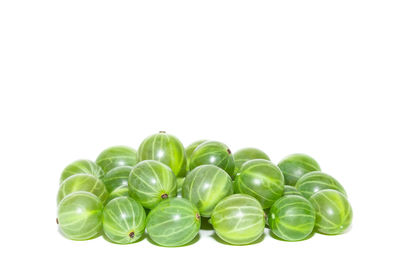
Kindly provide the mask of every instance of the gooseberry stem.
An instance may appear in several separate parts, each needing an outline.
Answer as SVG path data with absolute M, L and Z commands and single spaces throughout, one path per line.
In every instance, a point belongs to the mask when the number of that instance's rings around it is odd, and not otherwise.
M 227 150 L 228 154 L 231 154 L 231 150 L 228 148 Z
M 159 131 L 159 133 L 166 133 L 166 131 Z
M 165 193 L 161 195 L 161 198 L 164 199 L 168 198 L 168 194 Z
M 56 218 L 56 223 L 59 224 L 58 218 Z

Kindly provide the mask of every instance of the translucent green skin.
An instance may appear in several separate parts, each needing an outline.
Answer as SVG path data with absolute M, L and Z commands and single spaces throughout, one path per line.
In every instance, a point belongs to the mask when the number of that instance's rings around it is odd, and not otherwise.
M 60 182 L 60 184 L 66 179 L 71 176 L 77 174 L 89 174 L 94 176 L 97 178 L 103 178 L 101 177 L 105 174 L 104 173 L 100 166 L 99 166 L 95 163 L 89 160 L 78 160 L 68 165 L 63 171 L 61 175 Z
M 244 148 L 240 150 L 239 150 L 233 154 L 235 164 L 236 172 L 238 172 L 243 164 L 248 161 L 250 160 L 257 159 L 261 159 L 270 160 L 270 159 L 267 154 L 260 150 L 255 148 Z
M 310 197 L 310 201 L 314 207 L 316 211 L 316 230 L 320 233 L 331 235 L 342 234 L 351 224 L 353 215 L 351 206 L 345 195 L 344 195 L 338 191 L 330 189 L 326 189 L 317 192 Z
M 185 180 L 185 177 L 177 177 L 177 188 L 182 188 L 183 184 Z
M 213 210 L 219 201 L 229 195 L 233 194 L 233 187 L 231 177 L 223 170 L 213 165 L 203 165 L 197 167 L 190 172 L 189 173 L 186 178 L 182 188 L 182 196 L 192 202 L 199 209 L 201 216 L 210 217 Z
M 99 155 L 96 160 L 96 164 L 102 168 L 105 173 L 109 172 L 111 170 L 116 167 L 123 166 L 129 166 L 133 167 L 137 162 L 137 153 L 135 149 L 125 146 L 115 146 L 106 149 L 102 151 Z
M 128 182 L 130 196 L 141 203 L 146 208 L 151 209 L 155 207 L 160 201 L 169 197 L 175 197 L 177 193 L 177 187 L 176 178 L 174 174 L 168 166 L 158 161 L 152 160 L 148 160 L 138 163 L 132 170 Z
M 104 184 L 101 180 L 91 175 L 85 174 L 78 174 L 71 176 L 62 182 L 60 186 L 57 197 L 57 204 L 59 204 L 62 199 L 66 196 L 74 192 L 81 191 L 89 192 L 95 194 L 104 204 L 108 197 L 108 193 Z
M 217 204 L 212 213 L 210 221 L 218 236 L 223 240 L 231 244 L 238 245 L 244 245 L 249 244 L 257 240 L 263 234 L 265 226 L 265 214 L 259 202 L 254 198 L 248 195 L 242 194 L 234 194 L 225 198 Z
M 177 197 L 182 197 L 182 187 L 185 180 L 185 177 L 177 177 Z
M 314 159 L 307 155 L 303 154 L 292 154 L 283 159 L 278 165 L 282 172 L 285 178 L 285 184 L 295 186 L 297 180 L 301 178 L 305 174 L 312 171 L 319 171 L 321 170 L 319 165 Z
M 102 179 L 108 191 L 111 192 L 115 190 L 117 188 L 121 186 L 127 186 L 130 173 L 132 169 L 132 167 L 128 166 L 121 166 L 113 169 L 106 173 Z
M 113 242 L 121 244 L 127 244 L 132 243 L 141 238 L 145 230 L 146 214 L 144 209 L 140 203 L 129 197 L 119 197 L 112 200 L 104 207 L 103 214 L 103 230 L 106 236 Z
M 303 240 L 312 233 L 315 223 L 316 216 L 314 208 L 310 202 L 305 197 L 294 195 L 288 195 L 280 198 L 273 204 L 269 212 L 268 221 L 271 231 L 280 238 L 287 241 L 296 241 Z
M 343 187 L 336 179 L 329 175 L 325 173 L 318 171 L 314 171 L 306 174 L 299 179 L 296 184 L 297 189 L 304 197 L 309 198 L 315 193 L 321 190 L 326 189 L 331 189 L 336 190 L 346 195 L 346 193 Z
M 229 148 L 224 144 L 219 142 L 213 141 L 206 141 L 198 146 L 193 152 L 190 159 L 190 169 L 192 170 L 197 167 L 203 165 L 215 165 L 219 167 L 228 173 L 232 177 L 234 173 L 235 169 L 235 165 L 233 157 Z
M 123 185 L 125 186 L 121 186 L 115 189 L 110 193 L 108 198 L 107 201 L 108 202 L 115 198 L 123 196 L 129 196 L 129 190 L 128 185 Z
M 160 132 L 160 133 L 152 135 L 146 138 L 141 144 L 138 151 L 139 161 L 148 160 L 156 160 L 161 162 L 165 164 L 170 167 L 176 176 L 180 177 L 184 177 L 186 173 L 186 159 L 185 150 L 181 142 L 175 137 L 164 132 Z
M 163 201 L 152 210 L 148 215 L 146 224 L 147 232 L 153 241 L 162 246 L 172 247 L 181 246 L 186 244 L 193 240 L 198 233 L 200 228 L 201 220 L 198 209 L 189 201 L 183 198 L 171 198 Z
M 287 185 L 285 185 L 284 188 L 284 192 L 283 194 L 284 196 L 289 195 L 297 195 L 302 196 L 302 195 L 295 187 Z
M 100 233 L 102 229 L 102 215 L 103 205 L 99 198 L 92 193 L 80 191 L 68 195 L 61 201 L 58 207 L 58 221 L 61 232 L 68 238 L 74 240 L 86 240 L 94 237 Z
M 193 152 L 199 145 L 207 141 L 208 140 L 199 140 L 192 143 L 185 148 L 186 157 L 187 159 L 186 170 L 187 172 L 190 171 L 190 159 Z
M 284 189 L 284 178 L 280 169 L 271 162 L 267 160 L 260 159 L 250 160 L 243 164 L 235 179 L 235 193 L 242 193 L 250 195 L 256 198 L 262 205 L 263 209 L 271 207 L 273 203 L 283 195 Z

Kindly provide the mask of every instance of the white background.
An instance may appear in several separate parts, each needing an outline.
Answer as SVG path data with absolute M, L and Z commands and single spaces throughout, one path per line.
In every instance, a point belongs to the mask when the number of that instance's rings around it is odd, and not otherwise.
M 0 38 L 1 194 L 1 265 L 82 266 L 211 266 L 219 264 L 226 266 L 343 266 L 349 264 L 373 264 L 398 266 L 399 212 L 399 146 L 400 32 L 400 1 L 341 1 L 81 1 L 5 1 L 0 2 Z M 82 158 L 94 159 L 101 150 L 109 146 L 122 144 L 137 147 L 144 138 L 162 129 L 179 137 L 184 144 L 203 138 L 225 142 L 234 151 L 245 146 L 254 146 L 264 150 L 276 163 L 287 154 L 298 152 L 310 154 L 318 160 L 323 170 L 337 178 L 346 187 L 354 212 L 353 227 L 347 234 L 336 236 L 316 235 L 307 241 L 291 243 L 275 240 L 267 233 L 262 243 L 241 247 L 224 245 L 211 238 L 212 231 L 203 231 L 198 242 L 190 246 L 179 248 L 163 248 L 150 244 L 147 240 L 127 246 L 111 244 L 102 238 L 81 242 L 67 240 L 59 234 L 55 223 L 57 190 L 61 171 L 69 162 Z

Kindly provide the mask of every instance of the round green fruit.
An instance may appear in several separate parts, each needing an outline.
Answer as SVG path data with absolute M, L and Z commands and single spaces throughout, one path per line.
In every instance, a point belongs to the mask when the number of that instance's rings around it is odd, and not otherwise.
M 121 244 L 128 244 L 137 241 L 143 234 L 145 229 L 146 215 L 144 208 L 135 200 L 129 197 L 119 197 L 112 200 L 104 207 L 103 214 L 103 230 L 106 236 L 113 242 Z
M 316 211 L 316 230 L 320 233 L 331 235 L 340 234 L 346 231 L 347 228 L 351 225 L 352 219 L 352 209 L 350 204 L 345 195 L 335 190 L 330 189 L 326 189 L 317 192 L 310 197 L 310 201 L 314 207 Z
M 187 172 L 190 171 L 190 159 L 193 152 L 199 145 L 207 141 L 208 140 L 199 140 L 192 143 L 185 148 L 186 157 L 187 159 L 187 163 L 186 168 Z
M 270 159 L 267 154 L 260 150 L 255 148 L 245 148 L 240 150 L 239 150 L 233 154 L 234 161 L 235 163 L 236 171 L 239 171 L 242 165 L 246 162 L 250 160 L 257 159 L 261 159 L 270 160 Z
M 102 229 L 102 215 L 103 205 L 99 198 L 93 194 L 88 192 L 79 191 L 68 195 L 61 201 L 58 207 L 58 216 L 57 221 L 61 231 L 64 235 L 66 237 L 73 240 L 86 240 L 94 237 L 100 233 Z
M 225 171 L 232 177 L 234 173 L 235 169 L 235 165 L 233 157 L 230 149 L 224 144 L 219 142 L 213 141 L 206 141 L 198 146 L 193 152 L 190 159 L 190 169 L 192 170 L 197 167 L 203 165 L 214 165 L 221 168 Z
M 303 240 L 312 233 L 315 223 L 316 216 L 314 208 L 310 202 L 305 197 L 294 195 L 288 195 L 280 198 L 273 204 L 269 212 L 268 221 L 271 231 L 280 238 L 287 241 L 296 241 Z
M 223 170 L 213 165 L 201 165 L 190 171 L 186 178 L 182 188 L 182 196 L 192 202 L 199 209 L 201 216 L 210 217 L 213 209 L 219 201 L 229 195 L 233 194 L 233 189 L 231 177 Z
M 306 174 L 299 179 L 296 184 L 297 189 L 304 197 L 309 198 L 315 193 L 321 190 L 326 189 L 331 189 L 336 190 L 346 195 L 346 193 L 343 187 L 336 179 L 329 175 L 325 173 L 318 171 L 314 171 Z
M 170 197 L 175 197 L 177 193 L 177 189 L 176 178 L 174 174 L 168 166 L 158 161 L 152 160 L 146 160 L 139 163 L 133 167 L 128 180 L 129 192 L 130 196 L 140 202 L 145 208 L 152 209 L 161 201 Z
M 161 162 L 165 164 L 170 167 L 173 172 L 176 176 L 181 177 L 185 176 L 186 172 L 186 161 L 185 150 L 181 142 L 177 138 L 172 135 L 167 134 L 161 131 L 160 133 L 152 135 L 146 138 L 141 144 L 138 151 L 139 161 L 148 160 L 156 160 Z
M 314 159 L 307 155 L 303 154 L 292 154 L 283 159 L 278 165 L 282 172 L 284 176 L 285 180 L 285 184 L 295 186 L 297 180 L 301 178 L 305 174 L 309 172 L 315 171 L 319 171 L 321 170 L 319 165 Z
M 77 174 L 89 174 L 94 176 L 97 178 L 103 178 L 101 177 L 105 174 L 104 173 L 100 166 L 99 166 L 95 163 L 89 160 L 78 160 L 68 165 L 63 171 L 61 175 L 60 182 L 60 184 L 66 179 L 71 176 Z
M 242 194 L 234 194 L 225 198 L 217 204 L 212 213 L 210 221 L 216 232 L 219 237 L 226 242 L 236 245 L 244 245 L 249 244 L 259 239 L 264 232 L 265 224 L 265 214 L 259 202 L 254 198 L 248 195 Z
M 57 197 L 57 204 L 59 204 L 62 199 L 66 196 L 74 192 L 81 191 L 89 192 L 95 194 L 104 204 L 108 197 L 108 193 L 104 184 L 101 180 L 91 175 L 85 174 L 77 174 L 72 176 L 71 176 L 62 182 L 59 189 Z
M 129 166 L 133 167 L 137 162 L 137 153 L 135 149 L 125 146 L 113 146 L 102 151 L 99 155 L 96 160 L 96 164 L 102 168 L 105 173 L 116 167 L 123 166 Z
M 152 240 L 156 243 L 162 246 L 172 247 L 181 246 L 186 244 L 193 240 L 198 233 L 200 228 L 201 220 L 200 214 L 197 208 L 188 200 L 181 198 L 170 198 L 172 199 L 167 199 L 161 202 L 148 214 L 146 226 L 147 232 Z
M 115 190 L 117 188 L 121 186 L 127 186 L 130 173 L 132 169 L 132 167 L 128 166 L 121 166 L 112 169 L 106 173 L 102 179 L 108 191 L 111 192 Z
M 108 198 L 107 201 L 108 202 L 115 198 L 125 196 L 129 196 L 129 190 L 128 185 L 124 185 L 117 188 L 116 188 L 110 193 Z
M 284 192 L 283 194 L 284 196 L 289 195 L 297 195 L 302 196 L 302 195 L 295 187 L 287 185 L 285 185 L 284 188 Z
M 251 160 L 243 164 L 236 177 L 235 182 L 235 193 L 242 193 L 250 195 L 256 198 L 264 209 L 269 207 L 278 199 L 283 195 L 284 189 L 284 178 L 282 173 L 279 168 L 270 161 L 261 159 L 257 159 Z

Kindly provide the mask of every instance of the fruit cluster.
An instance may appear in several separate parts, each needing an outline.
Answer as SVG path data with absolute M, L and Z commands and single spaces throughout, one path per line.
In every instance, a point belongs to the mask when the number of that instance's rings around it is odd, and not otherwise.
M 58 213 L 57 223 L 64 236 L 74 240 L 85 240 L 93 238 L 103 233 L 106 239 L 114 243 L 125 244 L 136 242 L 143 237 L 145 230 L 152 241 L 162 246 L 181 246 L 189 243 L 197 236 L 200 229 L 201 217 L 207 218 L 218 236 L 225 242 L 236 245 L 250 244 L 258 240 L 262 235 L 266 226 L 270 228 L 272 236 L 281 240 L 292 241 L 304 240 L 316 232 L 330 235 L 343 233 L 350 226 L 352 219 L 352 210 L 343 187 L 335 178 L 321 171 L 318 163 L 312 158 L 303 154 L 293 154 L 286 157 L 276 166 L 264 152 L 254 148 L 245 148 L 233 154 L 225 144 L 214 141 L 202 140 L 191 144 L 185 149 L 177 137 L 161 132 L 145 138 L 137 151 L 129 147 L 121 146 L 112 147 L 105 150 L 98 156 L 95 163 L 89 160 L 78 160 L 67 166 L 62 173 L 60 186 L 57 197 Z

